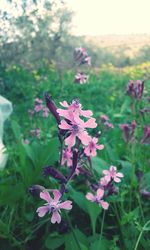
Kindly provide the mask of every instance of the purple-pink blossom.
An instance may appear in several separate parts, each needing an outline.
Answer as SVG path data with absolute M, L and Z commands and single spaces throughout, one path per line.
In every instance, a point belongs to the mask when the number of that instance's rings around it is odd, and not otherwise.
M 144 89 L 144 81 L 138 80 L 136 81 L 130 80 L 127 86 L 127 94 L 132 97 L 136 99 L 141 99 L 142 97 L 142 96 Z
M 75 76 L 75 80 L 74 81 L 75 83 L 84 84 L 86 83 L 89 77 L 89 76 L 84 73 L 77 73 Z
M 117 168 L 114 166 L 110 166 L 109 170 L 103 170 L 103 174 L 105 175 L 105 179 L 109 182 L 109 181 L 113 180 L 118 183 L 118 182 L 122 182 L 121 181 L 120 177 L 121 178 L 125 175 L 121 174 L 123 173 L 117 172 Z
M 44 206 L 38 208 L 36 211 L 37 212 L 39 217 L 43 217 L 46 213 L 48 213 L 52 215 L 51 219 L 51 223 L 60 223 L 61 221 L 61 217 L 60 212 L 61 214 L 61 209 L 70 210 L 72 209 L 72 201 L 68 200 L 61 202 L 60 197 L 61 199 L 61 194 L 59 190 L 53 190 L 53 194 L 54 198 L 51 197 L 49 193 L 50 192 L 44 191 L 40 193 L 40 198 L 46 201 L 46 204 L 45 202 Z
M 86 198 L 91 201 L 94 202 L 95 202 L 100 205 L 103 209 L 107 210 L 109 206 L 108 202 L 106 202 L 102 199 L 104 195 L 104 190 L 99 188 L 96 192 L 96 193 L 94 196 L 93 194 L 89 192 L 88 194 L 87 192 Z
M 62 106 L 66 109 L 57 109 L 58 114 L 71 121 L 76 117 L 82 116 L 88 118 L 92 116 L 93 115 L 92 111 L 88 110 L 82 110 L 82 106 L 79 101 L 78 99 L 74 99 L 70 105 L 65 101 L 61 102 L 60 101 L 61 106 Z
M 46 107 L 44 107 L 43 110 L 43 117 L 48 117 L 49 111 L 50 110 Z
M 89 144 L 85 147 L 84 152 L 87 156 L 90 156 L 95 157 L 97 153 L 96 152 L 97 148 L 99 150 L 102 150 L 104 147 L 104 145 L 99 145 L 97 144 L 98 140 L 98 138 L 94 137 L 89 141 Z
M 70 124 L 68 123 L 64 120 L 62 120 L 60 126 L 59 124 L 59 128 L 64 130 L 68 130 L 69 134 L 69 135 L 65 140 L 65 146 L 66 144 L 69 148 L 74 146 L 76 142 L 76 137 L 78 137 L 81 141 L 83 145 L 88 145 L 89 142 L 91 138 L 88 134 L 86 130 L 84 129 L 89 128 L 95 128 L 97 125 L 94 118 L 89 118 L 88 121 L 85 122 L 80 119 L 75 119 L 70 122 Z
M 72 158 L 73 154 L 69 148 L 65 148 L 62 153 L 61 165 L 64 165 L 66 163 L 69 168 L 72 164 Z

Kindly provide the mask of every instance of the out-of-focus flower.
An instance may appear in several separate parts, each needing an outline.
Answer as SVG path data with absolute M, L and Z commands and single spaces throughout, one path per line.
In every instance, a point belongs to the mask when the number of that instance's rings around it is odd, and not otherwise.
M 99 182 L 100 186 L 102 187 L 106 187 L 108 184 L 109 183 L 108 178 L 105 178 L 105 176 L 101 178 Z
M 41 99 L 37 98 L 35 100 L 35 104 L 34 111 L 36 112 L 40 112 L 43 108 L 43 101 Z
M 35 104 L 42 104 L 43 102 L 41 99 L 37 98 L 35 98 Z
M 104 191 L 103 189 L 99 189 L 96 191 L 96 195 L 94 195 L 91 193 L 87 193 L 86 198 L 91 201 L 94 202 L 95 202 L 100 205 L 103 209 L 107 210 L 109 206 L 109 204 L 103 200 L 102 199 L 104 195 Z
M 143 92 L 144 88 L 144 81 L 139 80 L 135 81 L 130 80 L 127 86 L 127 91 L 126 89 L 127 94 L 133 98 L 137 99 L 141 99 L 142 97 Z
M 99 145 L 97 144 L 98 140 L 98 138 L 94 137 L 92 139 L 91 137 L 91 141 L 90 139 L 88 146 L 87 144 L 87 147 L 85 147 L 84 152 L 87 156 L 90 156 L 95 157 L 97 153 L 96 152 L 97 148 L 98 150 L 102 150 L 104 147 L 104 145 Z
M 115 128 L 114 127 L 112 123 L 106 122 L 104 124 L 106 128 L 111 129 Z
M 31 118 L 32 118 L 35 112 L 33 111 L 35 110 L 30 110 L 29 108 L 28 113 L 30 117 Z
M 41 130 L 37 128 L 36 129 L 30 130 L 31 135 L 35 137 L 40 138 L 41 134 Z
M 43 117 L 48 117 L 49 109 L 46 107 L 44 107 L 43 110 Z
M 120 127 L 123 132 L 123 137 L 126 143 L 133 141 L 134 137 L 134 134 L 136 126 L 137 126 L 136 121 L 132 121 L 132 123 L 130 124 L 121 124 Z
M 63 151 L 62 155 L 61 164 L 62 165 L 64 165 L 66 162 L 68 167 L 70 167 L 72 164 L 72 158 L 73 154 L 69 148 L 65 148 Z
M 101 115 L 100 118 L 102 122 L 105 122 L 109 120 L 108 116 L 105 115 Z
M 149 144 L 150 142 L 150 126 L 146 126 L 145 125 L 144 130 L 143 136 L 141 140 L 141 144 Z
M 29 144 L 31 142 L 27 139 L 24 139 L 23 142 L 25 144 Z
M 74 82 L 77 83 L 81 84 L 85 84 L 89 78 L 89 76 L 84 73 L 78 73 L 75 75 L 75 78 Z
M 121 174 L 123 173 L 117 172 L 117 168 L 114 166 L 110 166 L 110 169 L 108 170 L 103 170 L 103 174 L 104 174 L 106 179 L 108 182 L 112 180 L 113 180 L 118 183 L 118 182 L 122 182 L 121 181 L 120 177 L 121 178 L 125 175 Z
M 86 49 L 81 47 L 77 47 L 79 48 L 75 48 L 74 53 L 74 57 L 75 61 L 79 62 L 79 66 L 80 65 L 84 64 L 91 65 L 91 59 L 88 54 Z
M 36 212 L 37 212 L 39 217 L 43 217 L 46 213 L 52 214 L 51 221 L 51 223 L 60 223 L 61 221 L 60 211 L 61 209 L 70 210 L 72 209 L 72 201 L 68 200 L 61 202 L 60 197 L 61 199 L 61 192 L 60 194 L 59 190 L 53 190 L 53 194 L 54 198 L 53 199 L 47 191 L 40 192 L 40 198 L 46 201 L 46 204 L 45 202 L 44 206 L 38 208 Z
M 36 106 L 35 104 L 34 110 L 37 114 L 39 112 L 43 109 L 43 105 L 41 104 L 37 104 Z

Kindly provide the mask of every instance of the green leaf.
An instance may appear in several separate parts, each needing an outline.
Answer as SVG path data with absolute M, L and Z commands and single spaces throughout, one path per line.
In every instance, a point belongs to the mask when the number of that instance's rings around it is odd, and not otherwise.
M 83 211 L 87 213 L 87 209 L 85 204 L 86 200 L 85 195 L 84 197 L 83 193 L 76 191 L 72 188 L 70 190 L 70 196 L 74 201 Z
M 53 138 L 47 145 L 41 145 L 36 142 L 34 142 L 31 144 L 25 144 L 23 145 L 25 149 L 27 155 L 31 160 L 34 166 L 37 167 L 42 167 L 48 164 L 52 164 L 56 161 L 58 160 L 59 154 L 59 143 L 57 138 Z
M 63 243 L 64 245 L 65 240 L 63 236 L 52 236 L 50 235 L 46 238 L 45 245 L 48 249 L 53 249 L 51 250 L 58 249 L 58 247 L 60 247 Z
M 105 169 L 107 169 L 108 165 L 105 161 L 98 157 L 94 157 L 93 159 L 92 157 L 92 165 L 93 169 L 97 172 L 97 175 L 98 173 L 100 177 L 102 175 L 102 171 Z
M 97 249 L 102 250 L 106 250 L 110 249 L 111 246 L 111 242 L 109 241 L 103 237 L 102 237 L 100 242 L 100 246 L 99 244 L 99 240 L 96 241 L 91 244 L 90 249 L 91 250 L 99 250 Z
M 96 222 L 98 217 L 102 210 L 100 206 L 99 205 L 94 203 L 87 200 L 86 200 L 85 204 L 86 203 L 87 210 L 90 217 L 92 228 L 93 234 L 95 234 L 96 228 Z

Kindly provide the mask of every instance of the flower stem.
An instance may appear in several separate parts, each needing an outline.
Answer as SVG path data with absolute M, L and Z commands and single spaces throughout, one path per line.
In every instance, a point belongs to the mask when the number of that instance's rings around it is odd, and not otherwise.
M 103 213 L 101 225 L 100 238 L 99 237 L 98 248 L 96 249 L 100 249 L 102 237 L 104 225 L 105 215 L 105 211 L 104 209 Z
M 147 226 L 150 222 L 150 220 L 146 222 L 141 231 L 137 240 L 134 250 L 137 250 L 139 243 L 143 233 L 145 230 Z

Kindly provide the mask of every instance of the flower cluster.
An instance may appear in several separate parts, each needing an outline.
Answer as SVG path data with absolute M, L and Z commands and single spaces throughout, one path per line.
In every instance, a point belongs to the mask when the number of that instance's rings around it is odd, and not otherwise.
M 88 54 L 86 49 L 82 47 L 77 47 L 79 48 L 75 48 L 74 53 L 74 60 L 78 63 L 80 64 L 78 65 L 86 64 L 90 66 L 91 64 L 91 58 Z
M 127 91 L 126 89 L 127 94 L 133 98 L 137 99 L 141 99 L 142 97 L 143 92 L 144 88 L 144 81 L 139 80 L 135 81 L 130 80 L 127 86 Z
M 28 110 L 28 112 L 31 118 L 33 117 L 31 116 L 33 116 L 37 113 L 38 113 L 42 112 L 42 116 L 46 118 L 48 117 L 48 112 L 49 112 L 48 108 L 43 105 L 43 101 L 41 99 L 37 98 L 35 98 L 35 102 L 34 109 L 32 110 Z
M 74 57 L 75 63 L 76 63 L 78 67 L 82 65 L 86 65 L 90 66 L 91 64 L 91 58 L 88 54 L 86 49 L 81 47 L 77 47 L 79 48 L 75 48 L 74 53 Z M 80 84 L 85 84 L 89 78 L 89 77 L 86 73 L 82 72 L 77 72 L 79 73 L 76 73 L 75 77 L 74 82 Z
M 114 166 L 110 166 L 110 169 L 108 170 L 103 170 L 103 173 L 104 175 L 100 180 L 95 191 L 95 195 L 91 193 L 87 193 L 86 198 L 91 201 L 94 202 L 98 203 L 103 209 L 108 209 L 109 205 L 108 202 L 106 202 L 102 199 L 116 192 L 116 187 L 114 186 L 114 182 L 118 183 L 121 182 L 121 177 L 122 179 L 123 175 L 121 172 L 117 172 L 117 168 Z

